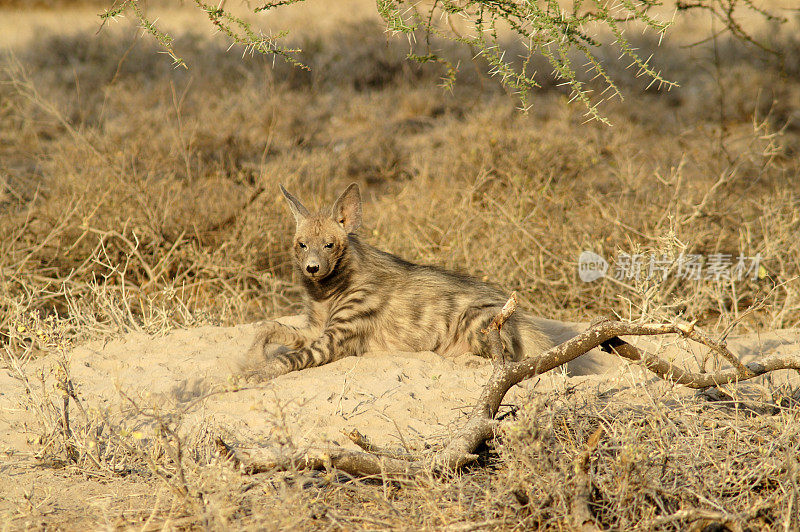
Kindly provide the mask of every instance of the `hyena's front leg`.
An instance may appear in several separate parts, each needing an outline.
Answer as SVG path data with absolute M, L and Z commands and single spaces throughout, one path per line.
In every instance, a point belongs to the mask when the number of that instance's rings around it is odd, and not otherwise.
M 278 375 L 311 367 L 320 366 L 345 357 L 359 355 L 365 351 L 366 339 L 361 332 L 350 327 L 343 326 L 333 323 L 324 329 L 322 334 L 307 346 L 296 349 L 275 353 L 267 363 L 266 373 L 270 378 Z
M 309 342 L 292 349 L 279 350 L 262 359 L 262 365 L 257 371 L 249 372 L 244 367 L 244 373 L 264 379 L 269 379 L 293 371 L 301 370 L 310 367 L 323 365 L 338 359 L 362 354 L 368 345 L 375 318 L 379 315 L 383 303 L 380 297 L 372 297 L 361 290 L 351 294 L 332 311 L 324 328 L 319 335 Z

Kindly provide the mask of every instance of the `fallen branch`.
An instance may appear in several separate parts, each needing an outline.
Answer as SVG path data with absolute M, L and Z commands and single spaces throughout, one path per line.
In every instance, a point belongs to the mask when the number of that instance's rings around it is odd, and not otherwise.
M 412 460 L 379 456 L 366 452 L 352 451 L 320 452 L 315 454 L 303 453 L 291 456 L 265 460 L 252 457 L 247 451 L 235 449 L 217 436 L 214 442 L 218 455 L 245 474 L 298 470 L 321 470 L 336 469 L 356 477 L 381 477 L 382 475 L 392 477 L 411 477 L 431 469 L 423 459 Z
M 670 523 L 689 521 L 687 522 L 704 521 L 704 527 L 695 527 L 695 529 L 710 530 L 731 530 L 730 526 L 738 522 L 740 516 L 732 515 L 725 512 L 703 509 L 692 508 L 680 510 L 670 515 L 659 517 L 654 520 L 651 524 L 653 526 L 662 526 Z M 711 527 L 716 524 L 718 527 Z M 736 528 L 741 529 L 741 527 Z
M 783 355 L 777 354 L 769 355 L 762 359 L 743 365 L 747 370 L 747 374 L 743 375 L 735 368 L 726 369 L 715 373 L 703 373 L 687 371 L 663 360 L 645 351 L 639 349 L 619 339 L 615 338 L 605 343 L 604 348 L 624 358 L 641 363 L 646 368 L 663 379 L 695 389 L 702 389 L 751 379 L 773 371 L 788 369 L 800 370 L 800 354 L 791 354 Z
M 308 454 L 258 463 L 218 439 L 217 446 L 220 452 L 245 472 L 256 472 L 293 469 L 322 469 L 335 468 L 355 476 L 409 477 L 425 472 L 442 472 L 457 469 L 477 459 L 475 452 L 481 444 L 493 437 L 497 422 L 495 418 L 501 403 L 509 389 L 524 380 L 549 371 L 565 364 L 597 347 L 640 364 L 660 378 L 692 388 L 700 389 L 751 379 L 769 372 L 785 369 L 800 369 L 800 354 L 783 355 L 777 354 L 769 355 L 758 361 L 742 364 L 723 342 L 717 342 L 694 328 L 694 324 L 639 324 L 603 319 L 595 321 L 584 332 L 536 357 L 512 363 L 504 361 L 500 329 L 516 308 L 516 299 L 514 294 L 484 332 L 488 335 L 494 363 L 494 371 L 463 426 L 444 448 L 439 451 L 418 456 L 384 450 L 376 447 L 357 431 L 353 431 L 348 437 L 364 451 L 339 451 L 312 456 Z M 715 373 L 698 373 L 685 370 L 621 340 L 619 336 L 649 336 L 675 334 L 710 348 L 734 366 Z
M 353 429 L 349 434 L 346 434 L 351 441 L 363 450 L 374 455 L 407 460 L 414 460 L 420 458 L 407 452 L 389 449 L 385 449 L 372 443 L 366 436 L 360 433 L 357 429 Z

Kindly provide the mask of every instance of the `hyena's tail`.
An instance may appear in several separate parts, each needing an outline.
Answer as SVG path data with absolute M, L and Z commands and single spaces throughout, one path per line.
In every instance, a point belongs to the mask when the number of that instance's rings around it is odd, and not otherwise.
M 572 376 L 602 374 L 619 367 L 619 360 L 616 356 L 603 352 L 599 349 L 595 348 L 567 364 L 567 373 Z M 586 324 L 559 321 L 536 317 L 529 317 L 539 335 L 543 335 L 546 339 L 545 350 L 552 346 L 558 345 L 578 335 L 587 328 Z M 526 351 L 526 356 L 535 356 L 536 353 L 531 353 Z

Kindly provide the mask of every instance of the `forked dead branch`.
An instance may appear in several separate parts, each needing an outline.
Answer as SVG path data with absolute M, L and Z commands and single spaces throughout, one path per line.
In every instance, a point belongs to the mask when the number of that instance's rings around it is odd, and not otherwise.
M 747 380 L 778 370 L 791 369 L 800 370 L 800 353 L 768 355 L 760 360 L 744 364 L 721 342 L 716 341 L 694 328 L 694 324 L 638 324 L 606 319 L 595 320 L 584 332 L 536 357 L 514 362 L 504 360 L 500 329 L 517 308 L 516 293 L 512 296 L 486 329 L 493 356 L 493 372 L 463 426 L 444 448 L 429 454 L 413 454 L 378 448 L 356 429 L 347 436 L 363 451 L 341 451 L 313 456 L 305 453 L 279 460 L 260 461 L 246 451 L 235 449 L 218 438 L 215 442 L 220 454 L 246 473 L 253 473 L 293 469 L 337 469 L 354 476 L 409 477 L 425 472 L 440 473 L 455 470 L 477 459 L 476 451 L 480 445 L 493 437 L 497 423 L 495 417 L 506 393 L 517 383 L 561 366 L 597 347 L 640 364 L 660 378 L 692 388 L 700 389 Z M 652 336 L 674 334 L 708 347 L 719 356 L 731 363 L 733 367 L 712 373 L 690 372 L 622 340 L 620 336 Z

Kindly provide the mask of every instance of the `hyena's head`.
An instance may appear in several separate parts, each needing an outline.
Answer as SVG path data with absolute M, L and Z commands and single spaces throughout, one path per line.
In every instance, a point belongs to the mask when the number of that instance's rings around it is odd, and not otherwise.
M 353 232 L 361 225 L 361 199 L 358 184 L 352 183 L 340 196 L 329 211 L 325 210 L 312 215 L 302 203 L 280 184 L 280 188 L 288 203 L 297 224 L 293 247 L 293 257 L 304 276 L 314 281 L 322 281 L 333 272 L 348 247 L 348 234 Z

